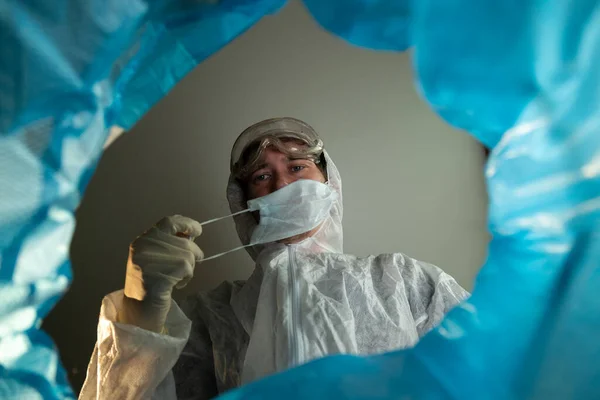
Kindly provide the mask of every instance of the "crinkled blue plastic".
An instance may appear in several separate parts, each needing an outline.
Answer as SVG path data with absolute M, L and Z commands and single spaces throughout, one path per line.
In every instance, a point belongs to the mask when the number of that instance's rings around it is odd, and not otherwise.
M 326 358 L 247 386 L 224 397 L 235 398 L 276 398 L 421 399 L 600 398 L 600 310 L 599 225 L 600 186 L 600 4 L 591 0 L 509 0 L 494 2 L 459 0 L 405 2 L 368 0 L 305 2 L 322 26 L 354 44 L 379 49 L 403 50 L 411 43 L 420 90 L 436 111 L 451 124 L 469 131 L 493 150 L 486 170 L 490 195 L 490 228 L 494 237 L 471 299 L 453 310 L 436 330 L 427 335 L 415 348 L 371 357 L 338 356 Z M 261 16 L 279 8 L 285 0 L 174 1 L 114 0 L 58 1 L 17 0 L 0 3 L 0 244 L 0 398 L 63 398 L 72 396 L 52 342 L 38 327 L 72 279 L 67 255 L 74 224 L 73 212 L 101 152 L 108 128 L 113 125 L 130 126 L 199 62 L 256 22 Z
M 68 256 L 68 250 L 74 227 L 74 211 L 100 155 L 110 127 L 117 124 L 127 129 L 193 67 L 251 26 L 264 15 L 281 7 L 285 0 L 161 1 L 131 0 L 10 0 L 0 2 L 0 356 L 0 399 L 49 399 L 74 397 L 54 345 L 48 336 L 39 329 L 42 320 L 67 288 L 72 277 Z
M 330 32 L 355 45 L 380 50 L 404 51 L 411 45 L 410 28 L 410 19 L 411 1 L 404 0 L 303 0 L 305 5 L 318 23 Z
M 411 20 L 415 68 L 422 93 L 438 113 L 454 126 L 468 130 L 493 149 L 486 170 L 490 201 L 490 229 L 493 235 L 488 258 L 477 278 L 474 293 L 468 301 L 451 311 L 439 327 L 423 338 L 415 348 L 372 357 L 337 356 L 319 360 L 250 385 L 223 397 L 227 399 L 321 398 L 376 399 L 600 399 L 600 137 L 600 3 L 595 0 L 507 0 L 493 2 L 472 0 L 414 1 Z

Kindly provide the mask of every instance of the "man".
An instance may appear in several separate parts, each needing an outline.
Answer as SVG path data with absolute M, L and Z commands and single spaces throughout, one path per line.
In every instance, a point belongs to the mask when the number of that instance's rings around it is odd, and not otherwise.
M 98 339 L 80 398 L 125 399 L 143 398 L 172 399 L 206 399 L 239 385 L 316 358 L 336 353 L 369 354 L 413 346 L 419 338 L 439 322 L 447 311 L 469 295 L 453 279 L 435 266 L 420 262 L 398 253 L 360 258 L 342 252 L 342 196 L 340 175 L 315 131 L 304 122 L 291 118 L 277 118 L 259 122 L 244 131 L 234 145 L 231 157 L 231 175 L 226 193 L 232 213 L 242 212 L 250 199 L 265 199 L 282 188 L 308 180 L 322 182 L 336 195 L 325 218 L 314 228 L 271 243 L 261 243 L 246 248 L 257 264 L 254 272 L 246 282 L 225 282 L 210 292 L 197 294 L 180 307 L 170 300 L 172 289 L 185 284 L 192 277 L 195 261 L 203 257 L 203 252 L 190 240 L 201 234 L 201 224 L 188 218 L 177 216 L 165 218 L 131 244 L 124 290 L 108 295 L 103 302 L 98 329 Z M 236 229 L 243 244 L 248 244 L 262 217 L 255 213 L 235 214 Z

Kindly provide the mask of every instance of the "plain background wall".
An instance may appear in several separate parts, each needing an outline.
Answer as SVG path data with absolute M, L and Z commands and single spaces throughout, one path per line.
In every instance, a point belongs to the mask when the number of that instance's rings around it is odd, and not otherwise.
M 320 134 L 343 177 L 345 252 L 359 255 L 398 252 L 438 265 L 469 289 L 486 252 L 486 196 L 483 178 L 484 151 L 469 135 L 446 126 L 416 94 L 409 54 L 380 53 L 353 47 L 321 30 L 298 2 L 293 2 L 277 15 L 264 18 L 258 25 L 198 67 L 136 125 L 106 150 L 77 213 L 78 225 L 71 245 L 75 284 L 44 324 L 61 349 L 61 355 L 76 390 L 82 383 L 95 340 L 97 318 L 102 296 L 122 287 L 129 242 L 163 216 L 179 213 L 201 221 L 229 213 L 225 194 L 231 145 L 241 131 L 253 122 L 273 116 L 292 116 L 308 121 Z M 194 280 L 177 297 L 201 289 L 210 289 L 224 280 L 246 279 L 253 267 L 250 258 L 242 251 L 197 266 Z M 198 242 L 207 256 L 239 245 L 231 220 L 208 226 Z

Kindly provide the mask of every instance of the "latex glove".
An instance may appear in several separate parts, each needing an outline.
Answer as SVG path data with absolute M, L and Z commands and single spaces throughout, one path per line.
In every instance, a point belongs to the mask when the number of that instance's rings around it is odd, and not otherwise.
M 123 307 L 119 311 L 118 322 L 136 325 L 145 329 L 157 332 L 162 332 L 171 304 L 171 295 L 174 287 L 181 288 L 185 286 L 193 276 L 196 261 L 203 259 L 203 251 L 192 241 L 202 233 L 202 227 L 198 222 L 186 217 L 175 215 L 161 220 L 153 227 L 137 238 L 130 246 L 126 272 Z

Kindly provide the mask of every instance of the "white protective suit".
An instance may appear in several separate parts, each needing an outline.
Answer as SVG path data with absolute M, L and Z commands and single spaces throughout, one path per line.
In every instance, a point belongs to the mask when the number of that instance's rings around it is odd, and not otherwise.
M 167 333 L 159 334 L 116 322 L 116 315 L 123 297 L 122 291 L 109 294 L 103 301 L 98 328 L 98 337 L 80 399 L 205 399 L 244 383 L 313 359 L 336 353 L 371 354 L 413 346 L 421 336 L 437 324 L 450 309 L 469 295 L 454 279 L 435 266 L 417 261 L 399 253 L 361 258 L 342 253 L 342 213 L 341 178 L 331 159 L 325 154 L 329 184 L 339 193 L 339 199 L 332 209 L 329 217 L 313 237 L 293 245 L 271 244 L 252 247 L 248 250 L 256 262 L 256 268 L 248 281 L 222 284 L 208 293 L 200 293 L 183 303 L 181 310 L 174 301 L 167 319 Z M 235 179 L 230 179 L 227 194 L 232 213 L 247 208 L 243 192 Z M 256 223 L 252 215 L 246 213 L 234 217 L 242 243 L 247 244 Z

